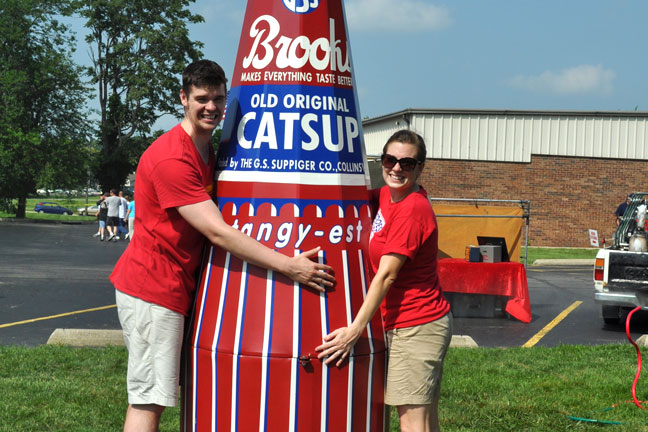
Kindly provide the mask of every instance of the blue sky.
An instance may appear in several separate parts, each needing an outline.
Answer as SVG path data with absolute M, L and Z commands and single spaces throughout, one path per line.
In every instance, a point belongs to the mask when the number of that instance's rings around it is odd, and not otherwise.
M 538 0 L 464 0 L 444 1 L 422 0 L 346 0 L 345 5 L 361 116 L 374 117 L 409 108 L 451 108 L 618 111 L 648 110 L 648 69 L 645 44 L 648 40 L 648 2 L 641 0 Z M 204 23 L 190 26 L 191 39 L 203 41 L 205 57 L 219 62 L 231 78 L 246 2 L 235 0 L 197 0 L 190 9 L 206 18 Z M 175 123 L 174 118 L 160 120 L 155 127 L 167 129 Z M 78 56 L 87 58 L 87 48 L 80 46 Z

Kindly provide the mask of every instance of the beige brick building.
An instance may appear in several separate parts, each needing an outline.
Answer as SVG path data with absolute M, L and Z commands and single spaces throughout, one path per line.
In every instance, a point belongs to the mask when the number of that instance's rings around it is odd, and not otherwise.
M 529 246 L 589 247 L 588 229 L 597 229 L 600 238 L 610 239 L 615 226 L 613 212 L 628 192 L 648 191 L 648 112 L 569 112 L 470 110 L 417 110 L 411 109 L 363 121 L 365 145 L 373 184 L 377 185 L 380 171 L 376 161 L 387 138 L 396 130 L 406 128 L 414 130 L 425 138 L 429 157 L 421 181 L 431 197 L 503 200 L 525 200 L 530 202 Z

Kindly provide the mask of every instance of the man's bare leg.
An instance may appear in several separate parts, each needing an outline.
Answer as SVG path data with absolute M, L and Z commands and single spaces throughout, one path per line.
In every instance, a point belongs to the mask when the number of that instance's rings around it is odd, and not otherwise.
M 156 432 L 158 431 L 161 415 L 165 408 L 162 406 L 152 404 L 148 405 L 128 405 L 124 427 L 124 432 Z
M 401 432 L 436 432 L 440 431 L 440 428 L 437 411 L 437 404 L 429 404 L 427 405 L 403 405 L 397 407 L 399 415 L 401 428 Z

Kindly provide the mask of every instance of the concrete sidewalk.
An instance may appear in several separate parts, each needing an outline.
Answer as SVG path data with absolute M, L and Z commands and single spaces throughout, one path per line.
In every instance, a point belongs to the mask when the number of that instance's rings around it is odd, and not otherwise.
M 47 341 L 47 345 L 62 345 L 76 347 L 93 347 L 116 346 L 124 346 L 123 334 L 121 330 L 82 329 L 68 329 L 56 328 Z
M 62 345 L 74 347 L 94 347 L 117 346 L 124 346 L 123 336 L 121 330 L 104 330 L 82 329 L 63 329 L 59 328 L 54 331 L 48 339 L 47 344 L 56 345 Z M 453 335 L 451 342 L 450 347 L 455 347 L 474 348 L 478 347 L 477 343 L 469 335 Z

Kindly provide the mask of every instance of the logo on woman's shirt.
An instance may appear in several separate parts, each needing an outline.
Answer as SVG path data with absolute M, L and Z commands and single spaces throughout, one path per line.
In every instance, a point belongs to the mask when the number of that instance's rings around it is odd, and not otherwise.
M 385 225 L 385 221 L 382 214 L 381 210 L 379 209 L 377 214 L 375 218 L 374 219 L 371 232 L 370 238 L 370 242 L 374 234 L 381 231 Z

